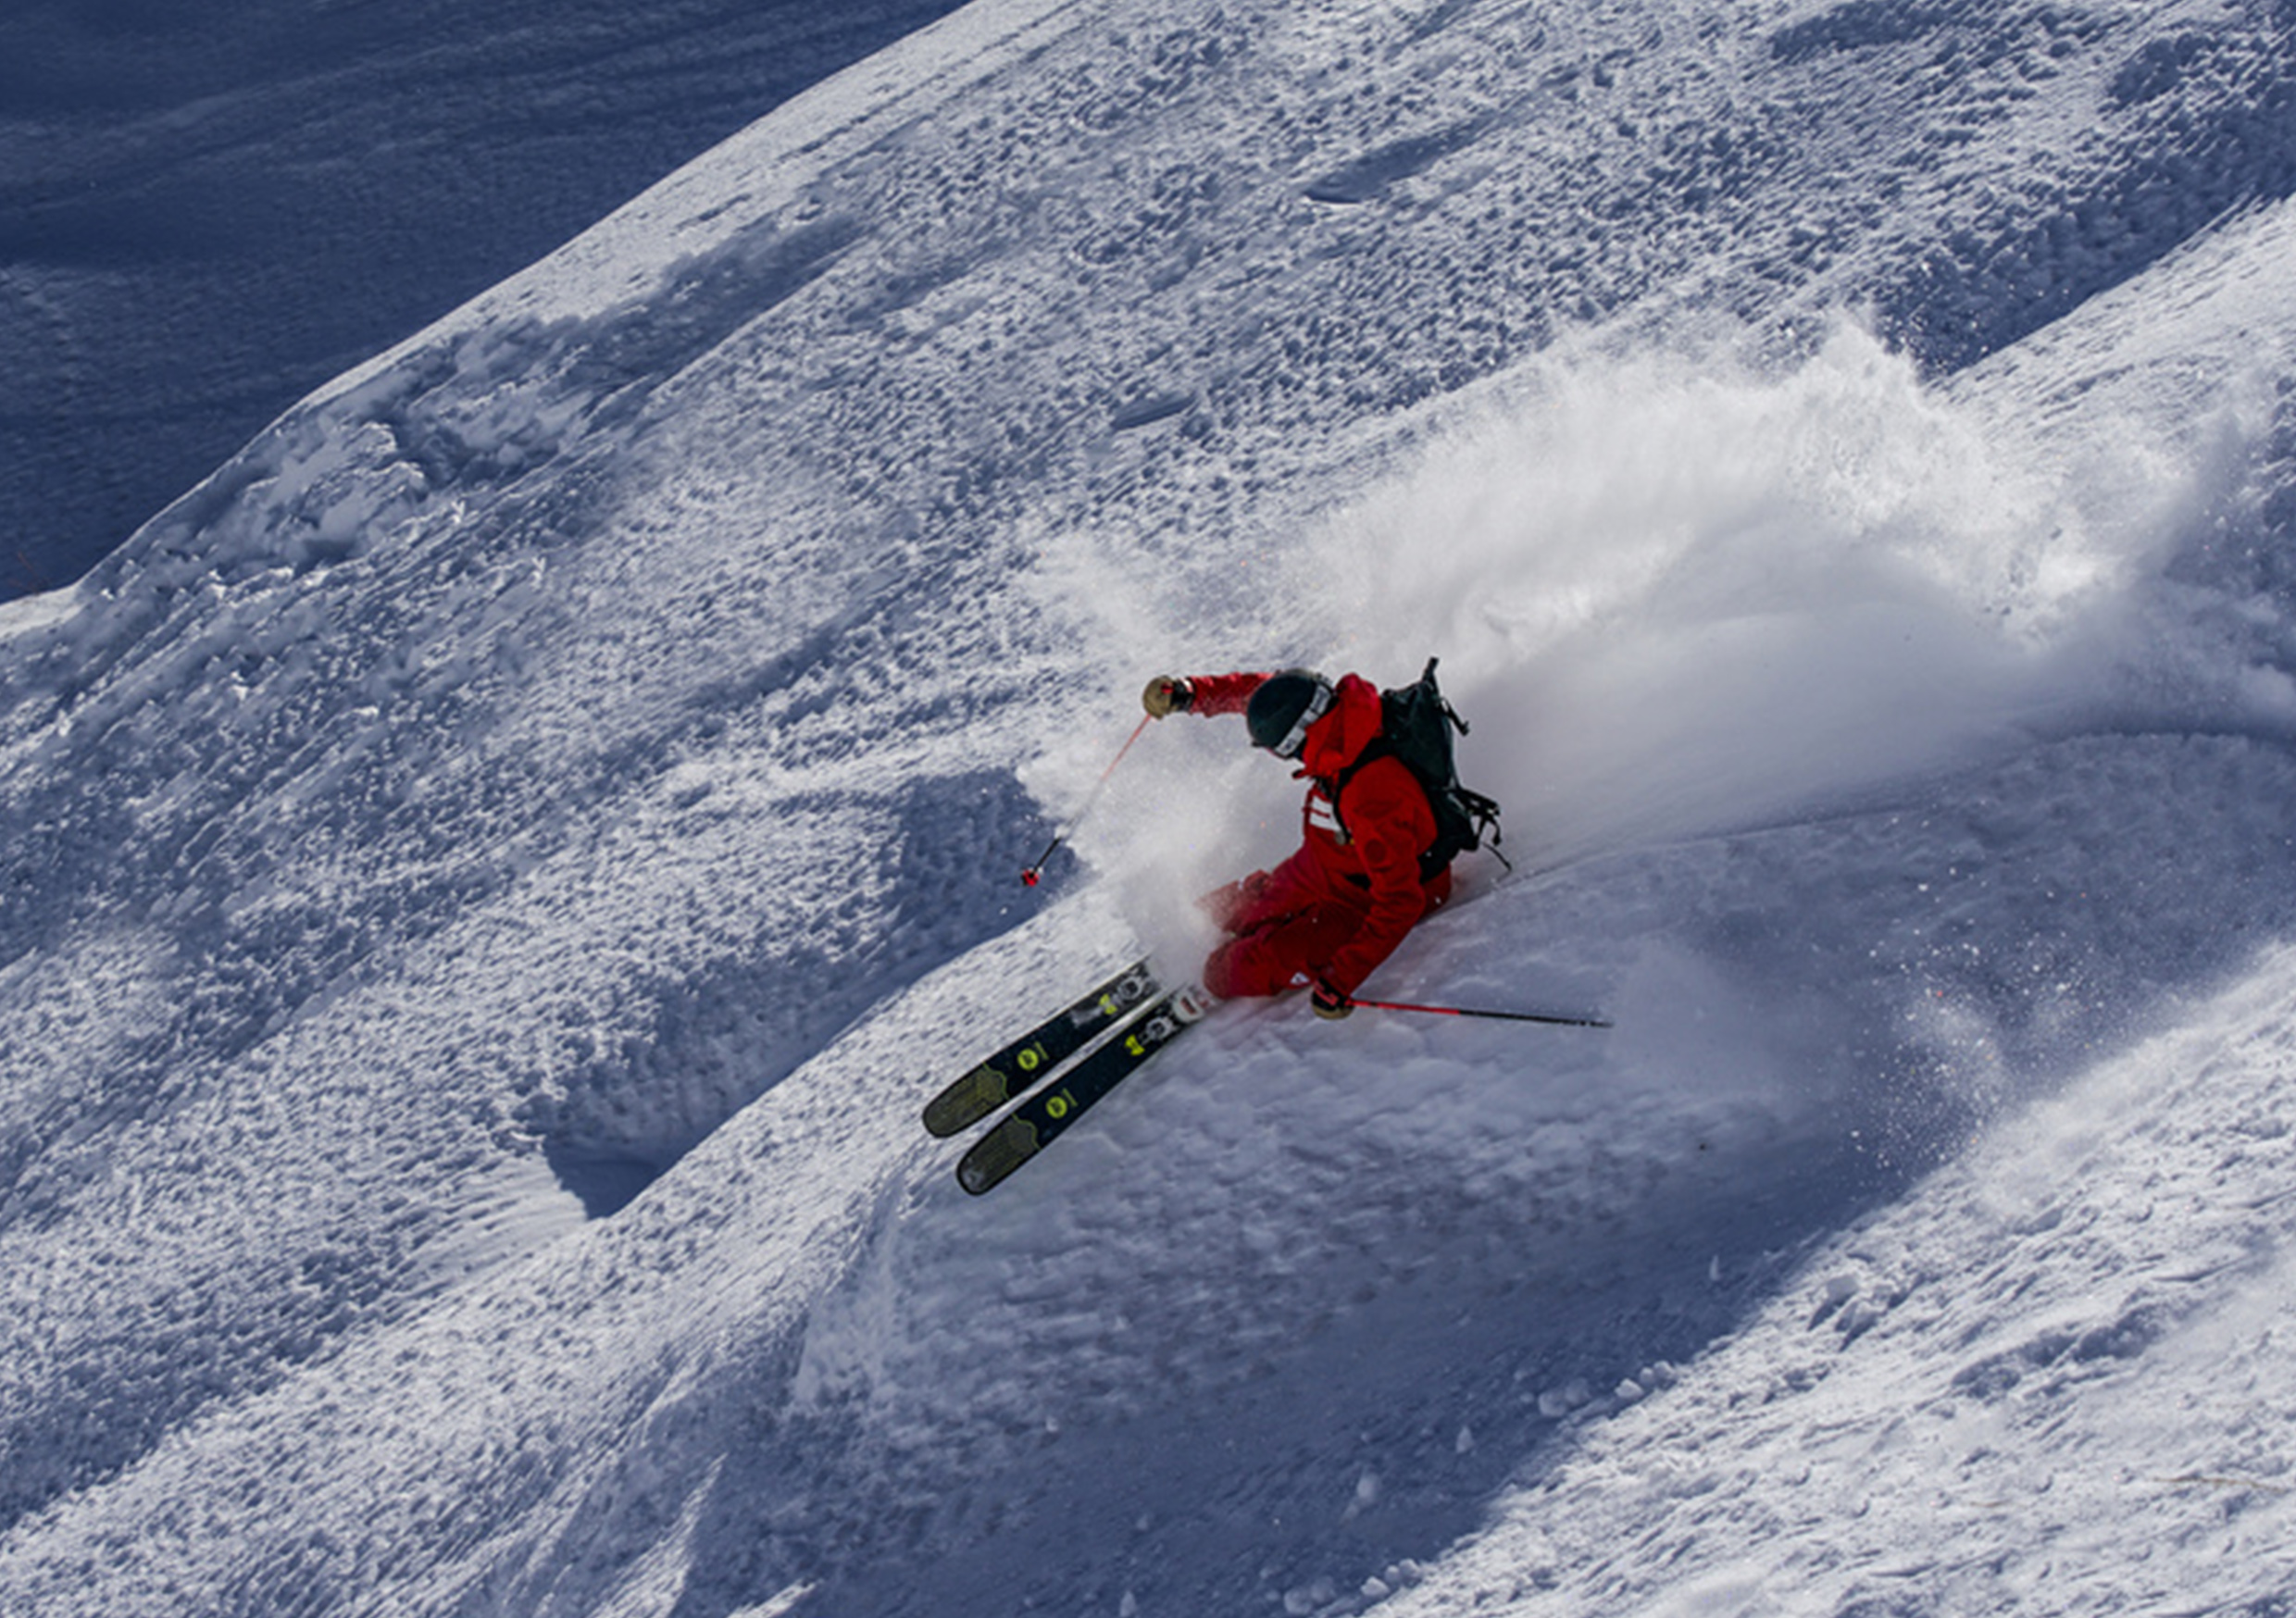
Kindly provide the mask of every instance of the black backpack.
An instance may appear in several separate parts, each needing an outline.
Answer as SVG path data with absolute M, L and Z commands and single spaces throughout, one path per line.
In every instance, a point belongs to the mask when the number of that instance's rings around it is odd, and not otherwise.
M 1459 855 L 1488 844 L 1504 864 L 1510 864 L 1498 850 L 1500 805 L 1493 799 L 1461 786 L 1456 773 L 1453 732 L 1466 734 L 1470 728 L 1441 694 L 1436 678 L 1437 658 L 1430 657 L 1418 681 L 1407 687 L 1381 691 L 1382 730 L 1330 784 L 1329 794 L 1337 818 L 1340 797 L 1349 780 L 1366 765 L 1380 757 L 1394 757 L 1410 770 L 1424 790 L 1436 823 L 1437 839 L 1420 857 L 1421 879 L 1428 880 Z

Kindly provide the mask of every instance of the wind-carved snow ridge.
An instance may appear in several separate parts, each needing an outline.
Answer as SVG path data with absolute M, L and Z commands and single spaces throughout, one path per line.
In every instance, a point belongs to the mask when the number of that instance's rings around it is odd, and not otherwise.
M 672 268 L 648 294 L 590 318 L 516 319 L 449 335 L 407 355 L 391 371 L 286 419 L 157 524 L 128 556 L 164 556 L 197 534 L 202 565 L 229 580 L 264 568 L 345 560 L 362 544 L 386 542 L 425 498 L 487 497 L 539 472 L 572 445 L 643 435 L 636 417 L 691 365 L 817 277 L 856 235 L 856 227 L 832 218 L 786 231 L 761 222 Z M 553 489 L 551 517 L 564 539 L 607 513 L 583 513 L 575 490 Z

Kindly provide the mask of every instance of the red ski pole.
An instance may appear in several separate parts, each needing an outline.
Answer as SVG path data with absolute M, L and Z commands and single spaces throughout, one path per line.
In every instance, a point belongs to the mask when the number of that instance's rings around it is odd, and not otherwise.
M 1025 886 L 1033 887 L 1039 884 L 1044 865 L 1079 823 L 1082 821 L 1095 804 L 1110 776 L 1144 730 L 1153 716 L 1144 716 L 1102 774 L 1067 826 L 1058 832 L 1035 862 L 1024 869 L 1021 878 Z
M 1351 998 L 1349 1002 L 1352 1006 L 1392 1011 L 1464 1017 L 1505 1020 L 1578 1027 L 1607 1028 L 1614 1025 L 1600 1018 L 1410 1003 Z

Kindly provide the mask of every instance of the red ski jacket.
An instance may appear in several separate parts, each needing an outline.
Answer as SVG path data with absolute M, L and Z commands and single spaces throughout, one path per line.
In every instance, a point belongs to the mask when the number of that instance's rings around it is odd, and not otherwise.
M 1391 756 L 1376 757 L 1336 789 L 1334 783 L 1381 732 L 1381 700 L 1377 687 L 1351 673 L 1336 681 L 1331 707 L 1306 730 L 1297 774 L 1310 782 L 1303 808 L 1303 846 L 1270 872 L 1256 874 L 1237 886 L 1235 907 L 1222 919 L 1229 931 L 1241 933 L 1320 905 L 1360 912 L 1360 925 L 1328 961 L 1303 964 L 1332 989 L 1349 995 L 1388 957 L 1420 919 L 1448 898 L 1452 881 L 1447 866 L 1422 881 L 1418 862 L 1439 833 L 1426 793 L 1408 767 Z M 1267 672 L 1190 678 L 1189 713 L 1205 716 L 1242 714 Z

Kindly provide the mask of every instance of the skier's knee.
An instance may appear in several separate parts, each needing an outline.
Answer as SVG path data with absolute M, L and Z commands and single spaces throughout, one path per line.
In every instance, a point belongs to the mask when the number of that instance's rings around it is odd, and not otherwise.
M 1206 991 L 1219 999 L 1271 996 L 1288 986 L 1290 972 L 1272 959 L 1261 938 L 1254 934 L 1221 944 L 1205 961 L 1200 981 Z
M 1262 992 L 1254 987 L 1255 975 L 1251 972 L 1246 940 L 1237 940 L 1220 946 L 1206 959 L 1201 977 L 1202 986 L 1211 994 L 1223 1000 Z

